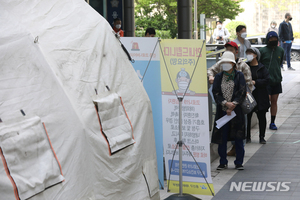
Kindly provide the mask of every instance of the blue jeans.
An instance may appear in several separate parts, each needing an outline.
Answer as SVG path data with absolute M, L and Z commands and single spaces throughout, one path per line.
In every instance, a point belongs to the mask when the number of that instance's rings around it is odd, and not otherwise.
M 230 122 L 229 122 L 222 127 L 222 144 L 219 144 L 218 147 L 218 153 L 220 157 L 220 164 L 227 165 L 228 162 L 227 157 L 227 137 L 229 133 L 229 130 Z M 239 165 L 243 164 L 243 161 L 245 152 L 244 148 L 243 141 L 242 139 L 235 139 L 236 158 L 236 159 L 234 162 L 235 165 Z
M 288 68 L 292 67 L 291 66 L 290 62 L 291 58 L 291 49 L 292 43 L 286 43 L 280 42 L 281 47 L 283 48 L 285 53 L 287 65 Z M 280 66 L 283 67 L 283 65 Z

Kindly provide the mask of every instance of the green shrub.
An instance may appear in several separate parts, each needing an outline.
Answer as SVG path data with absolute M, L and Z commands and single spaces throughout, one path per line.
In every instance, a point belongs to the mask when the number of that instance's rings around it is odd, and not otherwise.
M 159 37 L 163 39 L 172 39 L 169 29 L 168 31 L 160 30 L 155 30 L 156 32 L 156 36 L 154 37 Z M 145 30 L 136 30 L 135 32 L 135 36 L 138 37 L 144 37 L 145 35 Z

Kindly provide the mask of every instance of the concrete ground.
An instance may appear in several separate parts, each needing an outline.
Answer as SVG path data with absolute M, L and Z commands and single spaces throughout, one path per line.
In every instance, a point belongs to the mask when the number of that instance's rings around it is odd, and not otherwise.
M 263 145 L 258 143 L 258 125 L 254 126 L 251 131 L 252 139 L 252 143 L 245 145 L 245 153 L 244 164 L 245 170 L 240 171 L 234 170 L 234 163 L 235 157 L 228 157 L 228 169 L 221 171 L 215 170 L 219 164 L 219 158 L 211 163 L 212 177 L 215 193 L 214 197 L 210 196 L 194 195 L 196 197 L 205 200 L 232 200 L 239 199 L 243 200 L 266 199 L 271 199 L 300 200 L 300 107 L 300 62 L 293 62 L 292 66 L 297 71 L 282 71 L 283 78 L 282 87 L 283 85 L 283 93 L 279 96 L 278 105 L 278 111 L 275 123 L 279 130 L 274 131 L 267 128 L 266 135 L 267 144 Z M 160 198 L 165 199 L 173 193 L 167 193 L 166 180 L 165 182 L 165 189 L 160 191 Z M 251 191 L 261 184 L 262 191 Z M 270 113 L 267 113 L 268 127 L 270 120 Z M 242 187 L 233 187 L 235 184 Z M 257 117 L 254 113 L 253 117 Z M 266 184 L 265 188 L 262 186 Z M 283 66 L 286 69 L 286 65 Z

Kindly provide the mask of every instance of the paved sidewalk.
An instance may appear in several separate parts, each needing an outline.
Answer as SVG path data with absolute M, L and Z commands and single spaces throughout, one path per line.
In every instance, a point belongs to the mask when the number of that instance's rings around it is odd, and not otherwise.
M 206 200 L 229 200 L 242 199 L 240 200 L 270 199 L 274 200 L 283 198 L 286 200 L 300 200 L 300 62 L 295 62 L 291 64 L 297 71 L 283 71 L 283 93 L 279 96 L 278 105 L 278 112 L 275 122 L 278 128 L 277 132 L 267 129 L 266 136 L 267 144 L 263 145 L 258 143 L 258 125 L 251 129 L 252 143 L 245 145 L 245 155 L 244 164 L 245 170 L 241 171 L 235 171 L 233 161 L 236 159 L 233 157 L 229 157 L 228 169 L 221 171 L 215 170 L 219 163 L 219 159 L 215 160 L 211 165 L 213 182 L 215 191 L 215 197 L 209 196 L 193 195 L 196 197 Z M 256 189 L 259 184 L 265 184 L 253 182 L 266 182 L 266 187 L 261 187 L 263 191 L 237 191 L 238 188 L 232 188 L 233 191 L 230 191 L 230 185 L 236 183 L 238 186 L 244 184 L 246 190 L 251 190 L 253 185 Z M 167 193 L 166 188 L 161 191 L 161 199 L 168 197 L 172 193 Z M 268 125 L 270 120 L 270 113 L 267 113 Z M 290 191 L 279 191 L 288 189 Z M 257 117 L 254 113 L 253 117 Z M 274 189 L 276 191 L 269 191 Z

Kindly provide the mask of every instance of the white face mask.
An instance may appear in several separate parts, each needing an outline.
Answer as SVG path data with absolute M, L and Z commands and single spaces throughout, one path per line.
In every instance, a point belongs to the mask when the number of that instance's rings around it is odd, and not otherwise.
M 241 34 L 241 37 L 245 39 L 247 37 L 247 33 L 245 32 Z
M 275 25 L 271 25 L 272 29 L 273 28 L 277 27 Z
M 119 29 L 121 28 L 121 24 L 119 24 L 115 25 L 116 28 Z
M 247 62 L 251 62 L 254 58 L 255 57 L 251 54 L 247 54 Z
M 220 24 L 216 26 L 218 27 L 216 28 L 221 29 L 222 27 L 222 25 Z
M 183 91 L 184 89 L 185 91 L 188 85 L 188 82 L 182 81 L 178 83 L 179 90 Z
M 231 70 L 232 66 L 232 64 L 228 63 L 223 63 L 222 66 L 223 71 L 227 71 Z

